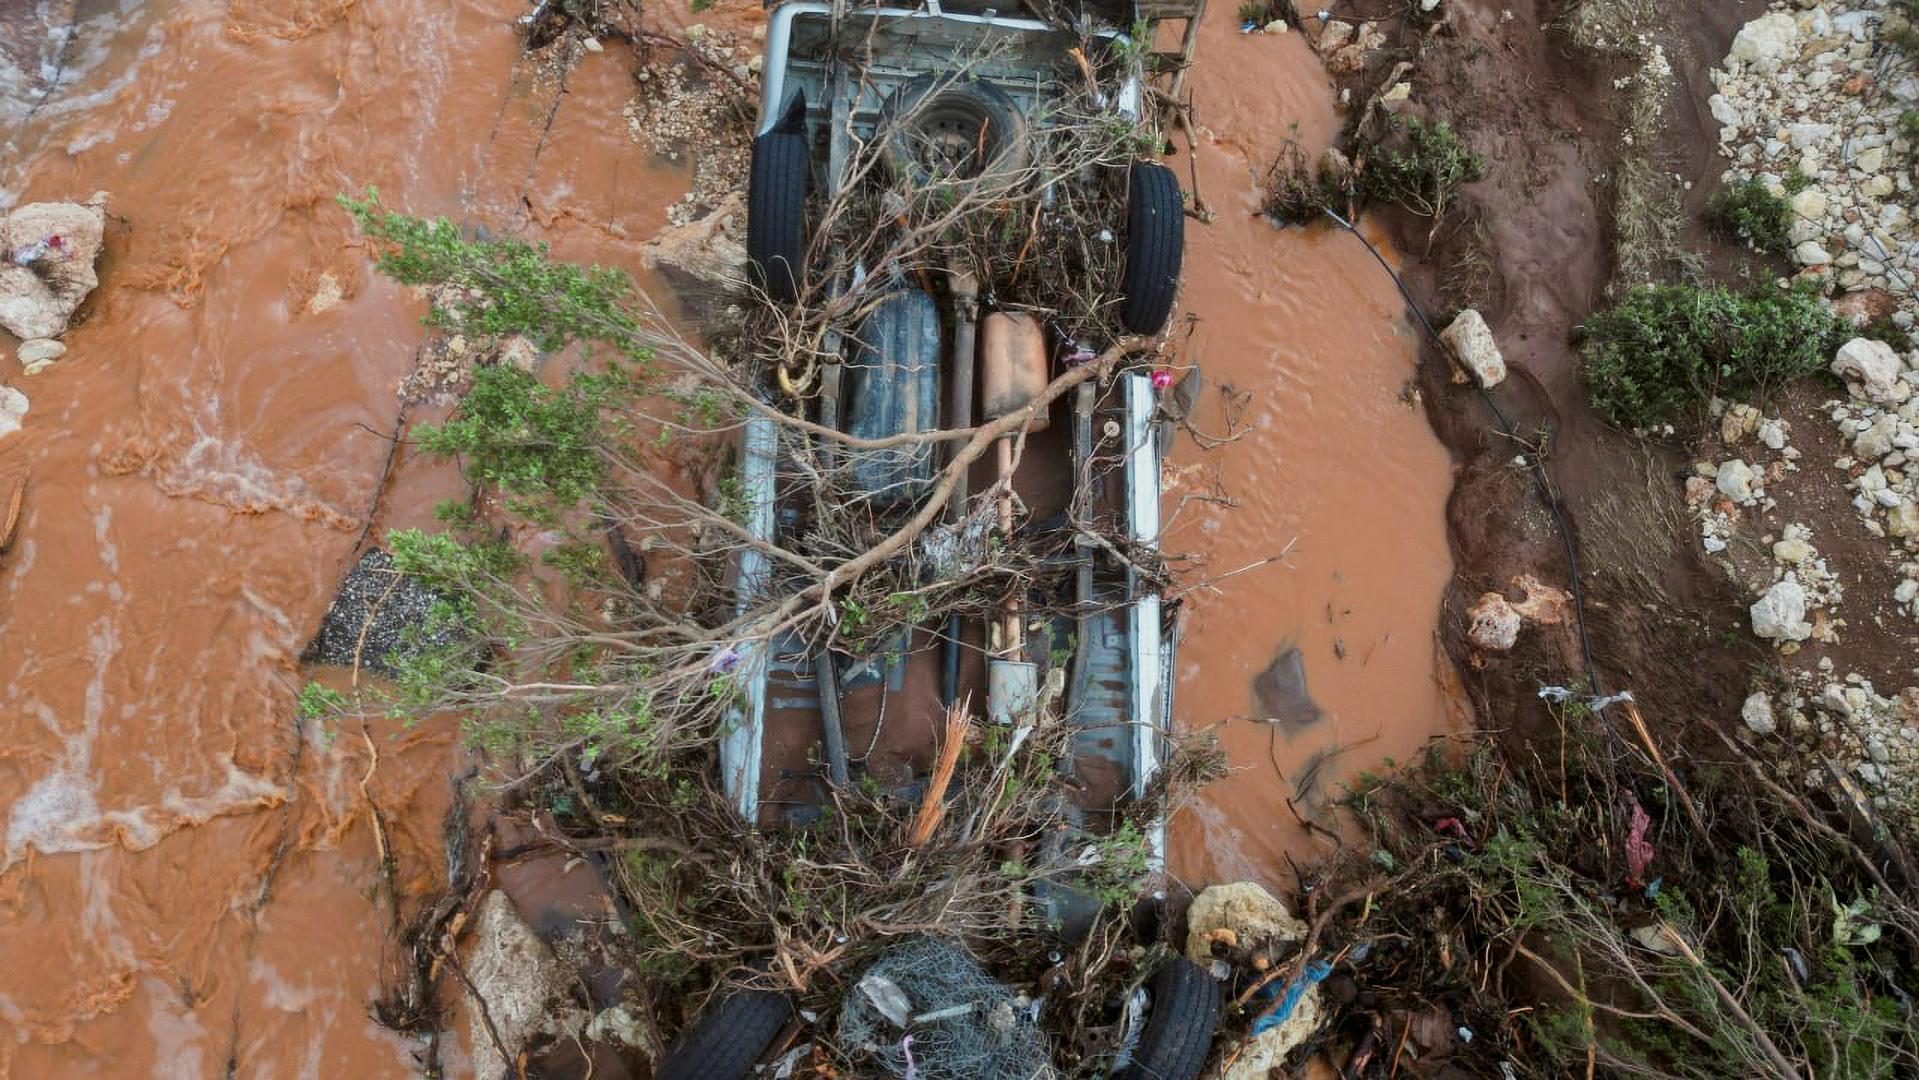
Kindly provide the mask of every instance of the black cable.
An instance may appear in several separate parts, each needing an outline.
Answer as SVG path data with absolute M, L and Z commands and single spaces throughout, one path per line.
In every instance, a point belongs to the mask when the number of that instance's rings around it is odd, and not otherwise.
M 1550 484 L 1540 454 L 1527 454 L 1537 493 L 1552 515 L 1566 555 L 1574 601 L 1575 620 L 1591 695 L 1596 698 L 1604 696 L 1587 627 L 1586 610 L 1580 559 L 1561 505 Z M 1438 332 L 1400 276 L 1377 249 L 1353 224 L 1329 207 L 1321 207 L 1324 213 L 1361 242 L 1390 278 L 1426 332 L 1434 347 L 1444 355 L 1446 348 Z M 1475 379 L 1475 387 L 1508 438 L 1519 443 L 1515 426 L 1486 388 Z

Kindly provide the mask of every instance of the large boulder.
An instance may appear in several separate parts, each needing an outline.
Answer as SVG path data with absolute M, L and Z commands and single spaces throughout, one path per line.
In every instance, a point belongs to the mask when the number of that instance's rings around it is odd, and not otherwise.
M 1237 947 L 1252 949 L 1302 940 L 1308 931 L 1305 923 L 1293 916 L 1285 905 L 1256 882 L 1240 882 L 1210 886 L 1196 896 L 1187 912 L 1188 928 L 1186 952 L 1189 959 L 1203 967 L 1210 966 L 1213 960 L 1212 942 L 1229 937 Z
M 101 191 L 85 203 L 35 203 L 19 207 L 0 220 L 0 299 L 0 327 L 29 343 L 63 334 L 73 313 L 98 284 L 95 263 L 103 245 L 107 195 Z
M 1899 378 L 1903 365 L 1897 353 L 1884 342 L 1862 337 L 1852 339 L 1840 347 L 1830 367 L 1831 371 L 1845 380 L 1855 393 L 1872 401 L 1884 403 L 1898 403 L 1910 396 L 1911 388 Z
M 1757 66 L 1762 70 L 1775 70 L 1781 61 L 1796 56 L 1800 30 L 1792 15 L 1781 12 L 1772 12 L 1753 20 L 1740 29 L 1734 38 L 1729 55 L 1729 60 Z
M 474 918 L 470 949 L 464 962 L 469 986 L 467 1015 L 470 1048 L 476 1077 L 510 1076 L 515 1058 L 533 1035 L 579 1036 L 589 1018 L 572 1000 L 570 992 L 574 977 L 551 949 L 519 915 L 507 894 L 495 889 L 483 897 Z M 501 1060 L 501 1047 L 510 1058 Z M 494 1045 L 495 1033 L 502 1047 Z
M 1521 615 L 1504 596 L 1496 592 L 1488 592 L 1483 594 L 1468 612 L 1469 621 L 1468 638 L 1477 649 L 1494 652 L 1505 652 L 1513 648 L 1523 624 Z
M 1188 910 L 1187 957 L 1202 966 L 1211 966 L 1213 942 L 1222 940 L 1241 949 L 1265 949 L 1304 940 L 1309 928 L 1260 885 L 1251 881 L 1211 886 L 1199 893 Z M 1221 1080 L 1264 1080 L 1295 1048 L 1312 1036 L 1322 1022 L 1318 985 L 1309 984 L 1284 1021 L 1251 1038 L 1240 1047 Z
M 1252 1038 L 1242 1047 L 1222 1075 L 1220 1080 L 1268 1080 L 1283 1064 L 1290 1053 L 1315 1033 L 1323 1019 L 1318 986 L 1312 986 L 1305 991 L 1286 1020 Z
M 710 303 L 746 279 L 748 256 L 742 238 L 746 214 L 743 196 L 735 192 L 724 199 L 706 216 L 682 226 L 665 228 L 641 246 L 642 264 L 649 270 L 662 272 L 670 284 L 687 298 Z
M 1807 597 L 1802 586 L 1795 581 L 1783 580 L 1770 587 L 1767 592 L 1751 605 L 1749 611 L 1753 632 L 1761 638 L 1782 642 L 1804 641 L 1811 636 L 1812 626 L 1806 621 Z
M 1503 381 L 1507 373 L 1505 362 L 1491 331 L 1481 313 L 1469 308 L 1460 313 L 1441 335 L 1462 366 L 1472 373 L 1482 387 L 1490 388 Z

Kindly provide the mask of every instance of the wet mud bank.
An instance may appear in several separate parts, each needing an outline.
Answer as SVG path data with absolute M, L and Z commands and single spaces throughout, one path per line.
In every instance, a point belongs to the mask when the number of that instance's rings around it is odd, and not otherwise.
M 1452 2 L 1437 21 L 1381 23 L 1388 42 L 1337 81 L 1353 102 L 1365 104 L 1403 79 L 1412 92 L 1393 108 L 1400 114 L 1449 122 L 1485 161 L 1485 177 L 1464 185 L 1444 221 L 1385 206 L 1368 217 L 1407 253 L 1402 279 L 1438 329 L 1466 306 L 1479 310 L 1493 329 L 1510 371 L 1504 383 L 1482 394 L 1434 341 L 1422 340 L 1419 387 L 1432 427 L 1458 463 L 1445 512 L 1449 550 L 1458 568 L 1446 589 L 1439 637 L 1462 673 L 1482 728 L 1523 734 L 1544 717 L 1537 695 L 1542 678 L 1585 679 L 1590 665 L 1606 691 L 1632 688 L 1650 713 L 1736 712 L 1743 670 L 1758 654 L 1720 648 L 1725 632 L 1743 625 L 1743 604 L 1721 575 L 1698 562 L 1673 516 L 1670 475 L 1679 462 L 1667 452 L 1606 424 L 1589 406 L 1576 337 L 1580 325 L 1628 283 L 1618 282 L 1621 169 L 1640 156 L 1681 179 L 1672 213 L 1683 224 L 1673 248 L 1703 249 L 1726 265 L 1739 261 L 1698 221 L 1719 171 L 1709 147 L 1716 126 L 1705 108 L 1707 76 L 1753 5 L 1706 4 L 1643 29 L 1665 49 L 1672 79 L 1655 146 L 1633 146 L 1625 86 L 1638 62 L 1574 42 L 1564 13 Z M 1585 594 L 1587 619 L 1521 635 L 1517 654 L 1490 655 L 1468 640 L 1472 606 L 1489 591 L 1520 601 L 1526 575 L 1561 590 Z

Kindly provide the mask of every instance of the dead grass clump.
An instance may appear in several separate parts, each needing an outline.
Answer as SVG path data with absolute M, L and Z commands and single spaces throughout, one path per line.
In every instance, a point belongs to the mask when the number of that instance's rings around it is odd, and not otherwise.
M 1323 219 L 1325 208 L 1344 210 L 1350 198 L 1352 176 L 1350 162 L 1336 150 L 1330 150 L 1315 163 L 1309 163 L 1301 146 L 1294 140 L 1289 139 L 1269 169 L 1263 183 L 1265 197 L 1261 208 L 1268 214 L 1286 224 L 1306 224 Z
M 1346 967 L 1359 992 L 1338 1012 L 1344 1028 L 1479 1075 L 1500 1075 L 1504 1063 L 1523 1062 L 1544 1075 L 1721 1076 L 1893 1076 L 1919 1068 L 1919 1038 L 1908 993 L 1919 981 L 1919 913 L 1912 881 L 1889 880 L 1878 851 L 1848 835 L 1840 807 L 1811 804 L 1790 793 L 1773 766 L 1728 739 L 1680 781 L 1643 755 L 1645 739 L 1615 705 L 1598 714 L 1576 698 L 1550 710 L 1557 737 L 1482 742 L 1457 762 L 1438 757 L 1356 791 L 1349 802 L 1373 838 L 1370 863 L 1347 874 L 1376 874 L 1382 865 L 1399 875 L 1337 929 L 1338 941 L 1368 953 Z

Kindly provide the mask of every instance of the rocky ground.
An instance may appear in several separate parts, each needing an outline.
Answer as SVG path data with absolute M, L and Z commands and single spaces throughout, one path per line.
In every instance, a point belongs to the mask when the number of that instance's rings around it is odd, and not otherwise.
M 1821 766 L 1807 769 L 1806 784 L 1825 789 L 1846 774 L 1879 809 L 1909 824 L 1919 815 L 1919 610 L 1919 354 L 1861 337 L 1841 347 L 1830 368 L 1843 382 L 1787 395 L 1764 411 L 1752 403 L 1715 403 L 1719 446 L 1687 482 L 1687 501 L 1701 524 L 1702 551 L 1754 594 L 1750 629 L 1778 650 L 1777 675 L 1767 674 L 1740 708 L 1745 725 L 1758 736 L 1790 739 Z M 1832 4 L 1779 4 L 1740 29 L 1711 78 L 1717 92 L 1709 98 L 1729 183 L 1754 176 L 1790 203 L 1795 280 L 1829 294 L 1837 310 L 1862 328 L 1881 319 L 1909 330 L 1919 309 L 1913 290 L 1919 235 L 1910 218 L 1916 146 L 1901 121 L 1919 101 L 1911 59 L 1890 41 L 1904 23 L 1883 0 Z

